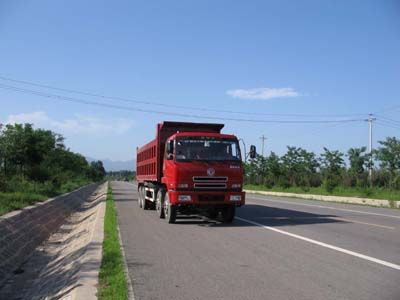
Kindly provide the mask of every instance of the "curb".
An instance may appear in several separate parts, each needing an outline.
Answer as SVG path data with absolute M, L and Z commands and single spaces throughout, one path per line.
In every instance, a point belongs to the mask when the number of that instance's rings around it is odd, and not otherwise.
M 244 192 L 251 194 L 259 194 L 272 196 L 283 197 L 299 198 L 301 199 L 316 200 L 328 202 L 332 202 L 352 204 L 365 205 L 377 207 L 386 207 L 390 208 L 393 207 L 399 209 L 400 207 L 400 201 L 394 201 L 378 199 L 362 198 L 353 197 L 331 196 L 320 195 L 310 194 L 286 193 L 282 192 L 260 191 L 256 190 L 249 190 L 245 189 Z
M 95 226 L 91 236 L 90 241 L 86 247 L 86 251 L 83 260 L 78 276 L 77 287 L 74 293 L 74 299 L 96 300 L 98 299 L 97 294 L 99 282 L 99 273 L 101 265 L 103 252 L 104 228 L 104 223 L 106 204 L 106 198 L 107 194 L 106 192 L 107 184 L 103 182 L 103 186 L 100 189 L 100 196 L 102 199 L 97 210 Z

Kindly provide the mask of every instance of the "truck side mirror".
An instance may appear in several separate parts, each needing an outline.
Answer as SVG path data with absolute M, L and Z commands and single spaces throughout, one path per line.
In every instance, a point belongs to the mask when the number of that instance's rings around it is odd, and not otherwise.
M 168 140 L 166 152 L 167 152 L 167 157 L 168 159 L 172 159 L 174 150 L 174 142 L 175 141 L 171 140 L 169 142 Z
M 249 155 L 251 159 L 257 158 L 256 157 L 256 146 L 252 145 L 251 144 L 250 149 Z

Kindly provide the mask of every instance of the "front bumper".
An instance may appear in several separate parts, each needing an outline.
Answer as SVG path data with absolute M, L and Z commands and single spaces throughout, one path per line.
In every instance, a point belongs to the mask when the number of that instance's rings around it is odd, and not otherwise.
M 185 204 L 202 206 L 203 205 L 231 205 L 240 206 L 245 204 L 245 192 L 225 192 L 189 191 L 169 191 L 168 194 L 170 203 L 175 205 L 176 204 Z

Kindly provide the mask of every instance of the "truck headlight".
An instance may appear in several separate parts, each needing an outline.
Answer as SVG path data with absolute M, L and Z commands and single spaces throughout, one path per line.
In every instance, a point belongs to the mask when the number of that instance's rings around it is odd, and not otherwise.
M 232 188 L 240 188 L 241 186 L 241 184 L 232 184 Z
M 241 195 L 231 195 L 230 197 L 230 201 L 241 201 Z
M 191 196 L 189 195 L 179 195 L 178 198 L 179 201 L 191 201 Z
M 190 186 L 186 183 L 180 183 L 182 184 L 178 184 L 177 187 L 180 188 L 187 188 Z

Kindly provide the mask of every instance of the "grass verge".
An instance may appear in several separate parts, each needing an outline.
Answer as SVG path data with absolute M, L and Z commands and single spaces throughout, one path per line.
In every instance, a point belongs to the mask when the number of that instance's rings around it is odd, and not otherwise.
M 120 246 L 117 226 L 117 215 L 114 200 L 113 202 L 112 190 L 109 184 L 107 193 L 106 208 L 104 228 L 103 255 L 99 278 L 100 285 L 99 287 L 98 298 L 101 300 L 117 300 L 128 299 L 128 292 L 124 269 L 123 259 Z
M 351 188 L 339 187 L 335 188 L 332 193 L 327 192 L 323 187 L 313 187 L 305 189 L 300 187 L 293 187 L 287 188 L 275 187 L 269 188 L 265 186 L 261 185 L 256 185 L 246 184 L 243 188 L 250 190 L 268 191 L 289 193 L 308 194 L 323 195 L 332 196 L 355 197 L 367 198 L 374 199 L 379 199 L 395 201 L 400 201 L 400 191 L 391 190 L 375 188 L 363 190 L 364 189 Z
M 0 216 L 12 211 L 15 210 L 21 209 L 27 206 L 32 205 L 38 202 L 46 200 L 51 197 L 53 197 L 70 192 L 91 182 L 87 180 L 70 180 L 62 185 L 56 189 L 52 185 L 48 184 L 30 183 L 25 186 L 18 186 L 14 187 L 16 191 L 8 192 L 0 192 Z
M 32 193 L 14 192 L 10 193 L 6 193 L 0 192 L 0 216 L 14 210 L 22 209 L 22 208 L 33 204 L 40 201 L 47 199 L 46 195 Z

